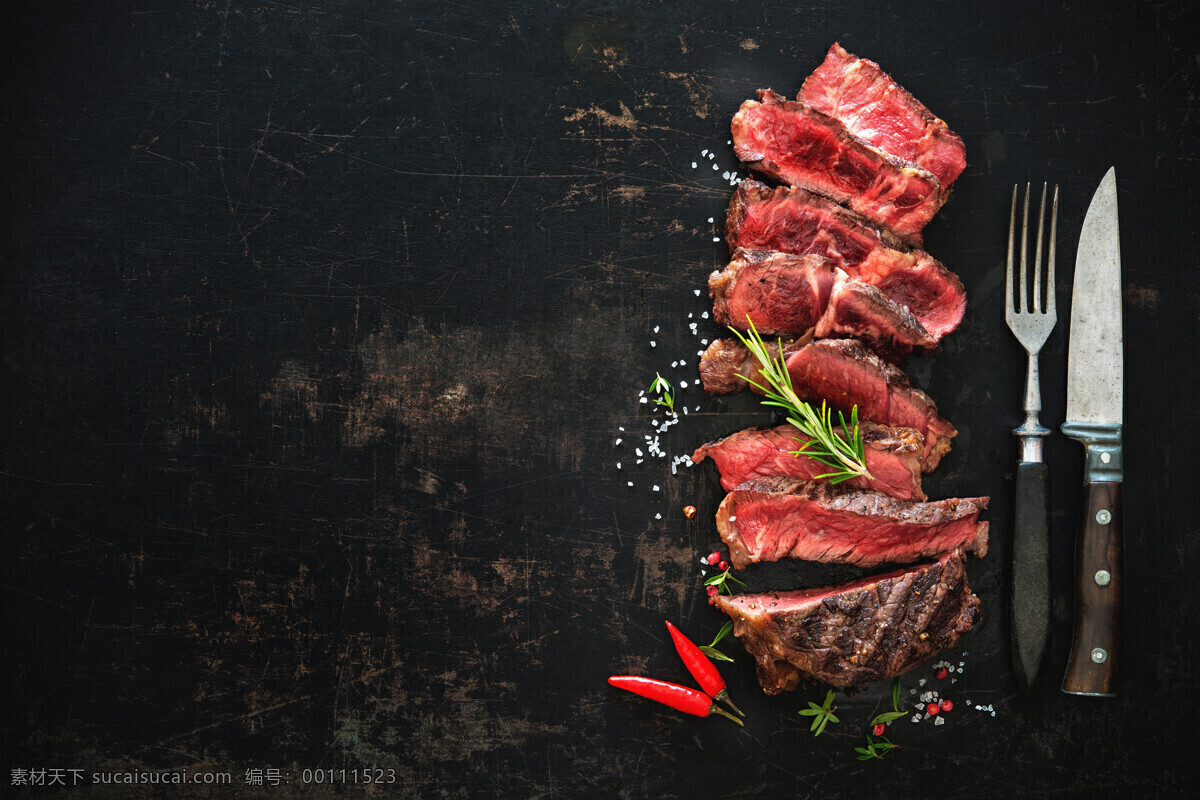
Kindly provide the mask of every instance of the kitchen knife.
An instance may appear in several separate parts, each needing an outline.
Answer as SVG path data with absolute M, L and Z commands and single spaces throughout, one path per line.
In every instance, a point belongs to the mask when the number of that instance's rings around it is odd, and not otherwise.
M 1123 332 L 1121 270 L 1115 168 L 1111 168 L 1101 181 L 1085 216 L 1076 258 L 1068 352 L 1067 413 L 1061 431 L 1085 445 L 1085 467 L 1083 500 L 1076 541 L 1074 623 L 1073 639 L 1062 690 L 1075 695 L 1114 696 L 1118 674 L 1123 588 L 1122 511 Z

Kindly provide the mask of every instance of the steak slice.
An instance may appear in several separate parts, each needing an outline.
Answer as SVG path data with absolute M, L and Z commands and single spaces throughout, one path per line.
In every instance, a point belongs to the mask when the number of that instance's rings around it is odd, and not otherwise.
M 867 567 L 887 563 L 906 563 L 958 549 L 983 557 L 987 552 L 988 524 L 977 519 L 990 500 L 986 497 L 920 502 L 896 499 L 881 492 L 783 476 L 772 476 L 748 480 L 726 496 L 716 515 L 717 532 L 729 547 L 731 563 L 740 570 L 752 563 L 794 559 L 824 563 L 844 563 Z
M 740 248 L 734 252 L 731 263 L 723 270 L 713 272 L 708 281 L 711 296 L 714 301 L 714 319 L 718 324 L 748 330 L 748 318 L 761 334 L 793 334 L 802 333 L 812 328 L 826 307 L 834 280 L 834 269 L 829 259 L 816 255 L 798 255 L 769 251 Z
M 720 474 L 722 487 L 730 492 L 750 479 L 772 475 L 791 476 L 807 481 L 829 471 L 827 466 L 811 458 L 792 455 L 806 439 L 792 424 L 786 424 L 772 428 L 751 428 L 701 446 L 690 457 L 695 464 L 710 456 Z M 921 458 L 923 451 L 923 436 L 912 428 L 893 427 L 860 420 L 867 469 L 875 479 L 855 478 L 840 485 L 876 489 L 899 499 L 924 500 L 926 496 L 921 487 Z
M 828 588 L 759 594 L 717 595 L 714 604 L 734 621 L 733 632 L 756 660 L 759 683 L 768 695 L 795 689 L 803 677 L 836 686 L 853 686 L 890 679 L 932 658 L 938 651 L 951 646 L 981 618 L 980 599 L 970 592 L 962 553 L 955 552 L 943 556 L 937 561 Z
M 768 89 L 758 91 L 759 101 L 745 101 L 731 122 L 735 154 L 753 170 L 775 180 L 815 191 L 845 205 L 908 240 L 917 241 L 923 228 L 944 202 L 937 178 L 922 168 L 891 156 L 851 134 L 840 122 L 800 102 L 790 102 Z
M 890 299 L 907 307 L 936 340 L 954 330 L 963 319 L 966 303 L 965 291 L 957 276 L 923 250 L 912 249 L 865 218 L 825 198 L 796 187 L 773 188 L 753 179 L 743 181 L 734 193 L 726 220 L 726 238 L 730 248 L 743 247 L 825 256 L 851 277 L 876 286 Z
M 877 287 L 855 280 L 839 280 L 834 285 L 825 311 L 815 325 L 814 336 L 818 338 L 837 338 L 841 336 L 851 336 L 866 342 L 877 355 L 894 364 L 910 356 L 914 347 L 926 352 L 936 346 L 936 341 L 914 316 L 908 308 L 891 301 Z
M 966 166 L 965 148 L 961 138 L 880 68 L 875 62 L 852 55 L 834 42 L 822 64 L 805 81 L 796 99 L 838 120 L 853 134 L 889 154 L 922 167 L 937 177 L 945 194 Z
M 907 377 L 900 369 L 884 361 L 856 340 L 826 339 L 807 342 L 803 339 L 783 344 L 783 355 L 796 393 L 803 399 L 823 399 L 832 407 L 848 415 L 855 404 L 860 417 L 889 425 L 914 428 L 924 436 L 923 473 L 932 472 L 950 447 L 950 439 L 958 434 L 955 428 L 938 414 L 936 404 L 922 391 L 912 386 Z M 732 394 L 749 385 L 746 379 L 762 383 L 756 358 L 738 340 L 715 340 L 702 355 L 699 371 L 705 391 L 714 394 Z

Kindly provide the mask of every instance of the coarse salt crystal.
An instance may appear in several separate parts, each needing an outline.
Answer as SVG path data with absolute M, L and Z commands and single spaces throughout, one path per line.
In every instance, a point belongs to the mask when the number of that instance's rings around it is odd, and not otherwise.
M 682 381 L 681 379 L 680 383 L 680 387 L 683 388 L 687 388 L 688 385 L 687 381 Z
M 692 163 L 691 161 L 691 167 L 692 169 L 696 169 L 698 166 L 697 162 L 693 161 Z
M 703 149 L 701 152 L 701 156 L 707 156 L 709 151 L 707 149 Z
M 662 517 L 661 513 L 656 513 L 655 518 L 656 520 L 660 520 L 663 518 Z
M 701 314 L 701 318 L 706 319 L 708 319 L 709 315 L 710 314 L 706 311 Z
M 945 724 L 945 717 L 939 716 L 935 719 L 934 724 L 936 726 L 940 726 Z
M 623 440 L 621 439 L 623 438 L 617 438 L 614 442 L 614 446 L 620 445 Z
M 731 145 L 732 143 L 732 141 L 731 140 L 727 140 L 727 145 Z
M 626 430 L 622 427 L 624 426 L 619 426 L 618 429 L 619 431 L 623 432 Z
M 712 166 L 714 171 L 720 170 L 719 169 L 719 165 L 713 164 Z
M 626 483 L 628 487 L 632 487 L 634 482 L 630 481 Z
M 708 345 L 709 341 L 708 339 L 701 339 L 701 344 L 704 345 Z M 703 351 L 699 351 L 701 352 L 698 352 L 698 355 L 702 355 Z
M 919 680 L 919 686 L 925 686 L 926 684 L 926 679 L 923 678 Z M 640 450 L 639 453 L 640 455 Z
M 616 465 L 616 467 L 618 470 L 622 468 L 621 463 L 622 462 L 617 462 Z
M 636 455 L 640 457 L 643 456 L 643 451 L 639 448 L 635 448 L 635 451 Z
M 715 152 L 708 154 L 708 158 L 711 160 L 715 159 Z
M 728 180 L 729 180 L 730 176 L 730 172 L 726 171 L 722 173 L 722 175 L 723 179 Z
M 644 459 L 637 459 L 636 462 L 637 465 L 639 465 L 643 463 L 644 461 Z
M 714 222 L 714 218 L 713 217 L 709 217 L 707 220 L 707 222 L 711 224 L 712 223 Z
M 919 723 L 921 720 L 921 718 L 919 714 L 913 714 L 915 715 L 911 718 L 911 722 L 915 723 Z
M 640 403 L 644 404 L 648 403 L 648 399 L 645 397 L 641 397 L 639 401 Z
M 653 330 L 654 333 L 658 333 L 660 331 L 660 327 L 656 325 Z
M 687 364 L 687 362 L 681 359 L 679 362 L 680 367 L 686 366 Z
M 676 368 L 678 364 L 678 361 L 676 360 L 671 363 L 671 367 L 674 368 Z
M 658 485 L 654 485 L 652 490 L 655 492 L 659 492 L 660 491 L 660 487 Z
M 713 242 L 715 243 L 720 241 L 720 237 L 713 237 Z
M 699 289 L 695 289 L 694 291 L 694 295 L 696 296 L 700 296 L 701 292 L 701 290 Z
M 650 345 L 653 349 L 653 347 L 656 347 L 656 341 L 652 340 L 650 341 Z

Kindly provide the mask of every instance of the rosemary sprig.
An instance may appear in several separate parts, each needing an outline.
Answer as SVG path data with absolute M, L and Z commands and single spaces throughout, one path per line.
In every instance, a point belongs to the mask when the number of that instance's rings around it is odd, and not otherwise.
M 702 645 L 698 648 L 711 658 L 717 660 L 730 662 L 734 660 L 715 647 L 718 643 L 732 632 L 733 626 L 732 620 L 727 620 L 709 645 Z
M 882 759 L 885 754 L 897 746 L 892 743 L 885 737 L 881 737 L 881 740 L 874 742 L 867 736 L 867 748 L 857 747 L 853 749 L 858 753 L 857 760 L 864 761 L 874 758 L 878 759 Z
M 651 399 L 657 404 L 666 408 L 669 412 L 674 413 L 674 405 L 675 399 L 674 390 L 669 381 L 656 372 L 656 377 L 650 387 Z M 661 397 L 653 397 L 654 392 L 661 392 Z
M 833 713 L 837 708 L 832 703 L 836 695 L 831 688 L 827 693 L 822 706 L 810 701 L 808 709 L 799 710 L 799 715 L 814 717 L 810 730 L 816 737 L 822 733 L 828 722 L 836 723 L 840 721 Z
M 746 584 L 735 577 L 731 573 L 732 566 L 717 575 L 707 579 L 704 583 L 705 586 L 716 585 L 720 594 L 731 595 L 732 591 L 727 584 L 731 581 L 745 588 Z
M 870 723 L 873 726 L 881 723 L 885 723 L 908 716 L 908 710 L 900 711 L 898 707 L 900 690 L 900 680 L 898 676 L 893 681 L 891 689 L 891 697 L 893 708 L 893 712 L 884 712 L 876 716 Z
M 835 484 L 858 477 L 874 480 L 865 464 L 865 448 L 858 422 L 857 405 L 853 406 L 849 425 L 842 412 L 838 411 L 838 424 L 842 435 L 838 436 L 832 418 L 832 411 L 823 400 L 819 411 L 796 395 L 784 357 L 782 341 L 778 340 L 778 359 L 770 350 L 748 317 L 749 335 L 744 335 L 735 328 L 729 328 L 758 360 L 762 377 L 766 382 L 766 387 L 748 378 L 743 378 L 762 392 L 765 398 L 763 404 L 782 408 L 788 413 L 788 421 L 808 438 L 793 455 L 804 455 L 830 467 L 833 471 L 817 476 Z

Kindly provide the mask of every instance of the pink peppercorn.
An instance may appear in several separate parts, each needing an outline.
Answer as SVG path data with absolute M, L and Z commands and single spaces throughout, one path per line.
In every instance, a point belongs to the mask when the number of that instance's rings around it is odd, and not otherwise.
M 706 558 L 706 562 L 710 565 L 716 564 L 720 559 L 720 554 L 714 551 Z
M 937 715 L 941 709 L 937 703 L 929 703 L 926 709 L 926 713 L 930 715 Z
M 730 567 L 727 562 L 722 559 L 718 564 L 718 569 L 722 570 L 726 570 Z
M 717 594 L 719 590 L 716 585 L 711 585 L 706 588 L 706 592 L 710 598 L 711 597 Z
M 946 699 L 946 700 L 941 701 L 941 710 L 948 712 L 953 710 L 954 705 L 951 700 Z
M 886 729 L 886 725 L 883 723 L 878 723 L 874 726 L 873 731 L 874 735 L 878 737 L 883 735 Z
M 936 669 L 935 677 L 939 680 L 944 680 L 948 675 L 948 670 L 944 667 Z

